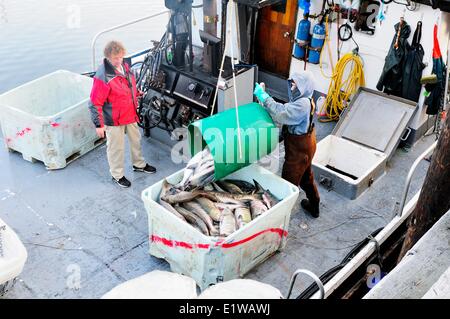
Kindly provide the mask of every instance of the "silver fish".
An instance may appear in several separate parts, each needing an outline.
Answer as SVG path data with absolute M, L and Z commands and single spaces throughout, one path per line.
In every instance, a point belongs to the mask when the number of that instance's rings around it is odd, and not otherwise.
M 216 182 L 212 182 L 211 184 L 212 184 L 214 189 L 219 192 L 227 192 L 219 186 Z
M 267 207 L 269 210 L 272 206 L 272 204 L 267 194 L 264 192 L 262 195 L 262 199 L 264 203 Z
M 265 190 L 254 178 L 253 180 L 255 187 L 255 192 L 253 193 L 257 193 L 262 194 Z
M 238 203 L 231 201 L 230 202 L 230 203 L 241 204 L 244 202 L 246 202 L 254 200 L 260 200 L 260 195 L 258 194 L 233 194 L 226 192 L 209 192 L 208 194 L 212 196 L 218 196 L 218 198 L 229 198 L 235 200 L 233 201 L 238 201 Z M 225 202 L 227 201 L 220 200 L 216 200 L 219 202 Z M 203 193 L 202 194 L 203 196 L 207 196 Z
M 267 190 L 262 187 L 256 180 L 253 180 L 255 184 L 257 194 L 261 194 L 262 198 L 266 205 L 269 209 L 278 203 L 279 201 L 267 188 Z
M 260 200 L 260 195 L 258 194 L 231 194 L 227 193 L 235 199 L 244 202 L 246 202 L 254 200 Z
M 205 191 L 214 191 L 214 187 L 213 187 L 212 183 L 210 183 L 206 185 L 203 187 L 204 192 Z
M 202 233 L 208 236 L 209 236 L 208 226 L 204 223 L 202 219 L 195 214 L 189 211 L 182 207 L 177 205 L 173 207 L 191 224 L 195 227 L 196 226 L 200 229 Z
M 197 197 L 196 200 L 200 205 L 208 214 L 212 219 L 213 221 L 220 222 L 221 211 L 216 205 L 214 202 L 206 198 L 202 197 Z
M 163 200 L 160 200 L 160 204 L 170 212 L 172 213 L 177 217 L 184 221 L 186 221 L 186 219 L 171 205 Z
M 200 165 L 203 159 L 203 158 L 208 157 L 208 154 L 210 154 L 209 149 L 210 148 L 206 147 L 204 149 L 196 154 L 191 158 L 185 168 L 194 169 L 199 165 Z
M 234 194 L 244 194 L 244 192 L 236 185 L 235 184 L 224 181 L 217 181 L 216 183 L 223 189 L 228 192 Z
M 239 228 L 241 228 L 251 221 L 252 219 L 250 209 L 247 207 L 238 207 L 240 208 L 236 208 L 234 212 Z
M 202 219 L 202 220 L 206 225 L 208 227 L 209 233 L 212 236 L 217 236 L 216 230 L 213 224 L 213 220 L 212 219 L 199 203 L 195 202 L 186 202 L 182 204 L 182 207 L 186 208 L 186 209 L 195 214 Z
M 214 175 L 214 166 L 212 166 L 204 170 L 202 170 L 194 175 L 191 176 L 188 183 L 191 185 L 198 186 L 202 186 L 208 184 L 207 179 L 212 175 Z
M 266 206 L 263 202 L 259 200 L 255 200 L 250 202 L 250 207 L 252 218 L 253 219 L 254 219 L 261 215 L 268 210 Z
M 223 192 L 216 192 L 218 191 L 212 192 L 203 192 L 205 191 L 201 192 L 201 196 L 205 197 L 211 200 L 218 202 L 231 204 L 242 205 L 242 202 L 234 198 L 235 195 Z
M 161 191 L 159 196 L 159 200 L 161 200 L 161 198 L 169 194 L 170 193 L 173 186 L 173 185 L 169 183 L 165 178 L 162 183 L 162 186 Z
M 249 194 L 255 191 L 255 185 L 246 181 L 241 180 L 227 179 L 223 182 L 231 183 L 239 187 L 243 193 Z
M 202 171 L 207 170 L 214 167 L 214 160 L 211 158 L 206 161 L 199 164 L 195 169 L 195 174 L 197 174 Z
M 176 186 L 183 190 L 191 190 L 196 187 L 200 186 L 201 187 L 207 184 L 212 181 L 211 175 L 214 175 L 214 160 L 210 151 L 208 147 L 205 147 L 205 149 L 199 152 L 191 158 L 186 167 L 184 173 L 183 180 Z
M 185 191 L 180 191 L 180 192 L 173 194 L 167 194 L 160 198 L 170 204 L 173 204 L 186 202 L 191 201 L 201 194 L 200 192 L 196 191 L 191 192 Z
M 269 209 L 276 205 L 279 201 L 276 197 L 267 190 L 262 196 L 263 200 L 266 204 Z
M 200 228 L 199 226 L 195 224 L 191 224 L 194 228 L 198 230 L 199 232 L 204 234 L 202 228 L 201 230 L 201 226 Z
M 245 203 L 236 204 L 218 203 L 214 203 L 215 206 L 221 210 L 223 210 L 227 208 L 232 209 L 230 210 L 235 210 L 237 208 L 246 207 Z
M 174 186 L 176 187 L 184 190 L 186 184 L 191 177 L 194 173 L 195 170 L 192 168 L 187 168 L 184 170 L 184 174 L 182 180 L 177 184 Z
M 220 235 L 225 237 L 230 235 L 234 232 L 236 231 L 236 222 L 235 217 L 233 213 L 230 209 L 225 209 L 222 213 L 220 224 Z

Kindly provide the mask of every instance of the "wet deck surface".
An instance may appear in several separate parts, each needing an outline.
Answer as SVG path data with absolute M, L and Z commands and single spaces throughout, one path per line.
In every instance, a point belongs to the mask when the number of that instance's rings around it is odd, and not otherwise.
M 154 140 L 143 138 L 142 143 L 145 156 L 148 162 L 157 167 L 158 173 L 151 175 L 132 172 L 128 150 L 126 157 L 126 175 L 132 183 L 131 189 L 122 189 L 111 182 L 106 157 L 106 146 L 102 145 L 72 163 L 62 170 L 47 171 L 43 164 L 24 161 L 19 153 L 8 153 L 4 147 L 0 147 L 0 217 L 16 231 L 28 250 L 28 260 L 18 281 L 5 298 L 98 298 L 120 283 L 154 270 L 169 270 L 168 262 L 148 255 L 148 233 L 147 214 L 140 197 L 142 190 L 185 166 L 171 162 L 170 148 Z M 305 197 L 303 191 L 292 213 L 287 245 L 284 251 L 278 253 L 250 272 L 245 278 L 255 279 L 273 285 L 286 295 L 291 274 L 298 268 L 306 268 L 319 275 L 335 265 L 359 242 L 376 229 L 385 225 L 392 217 L 401 194 L 407 173 L 415 158 L 434 141 L 434 135 L 421 139 L 409 152 L 399 148 L 390 163 L 386 175 L 373 184 L 371 188 L 357 199 L 352 201 L 319 187 L 322 200 L 320 218 L 314 219 L 306 215 L 299 206 L 299 201 Z M 409 198 L 420 189 L 429 163 L 422 160 L 413 180 Z M 333 124 L 317 124 L 317 138 L 321 139 L 332 131 Z M 311 282 L 308 278 L 300 277 L 292 296 L 295 296 Z M 77 278 L 81 279 L 81 288 L 76 289 Z M 281 159 L 278 169 L 279 174 L 282 164 Z

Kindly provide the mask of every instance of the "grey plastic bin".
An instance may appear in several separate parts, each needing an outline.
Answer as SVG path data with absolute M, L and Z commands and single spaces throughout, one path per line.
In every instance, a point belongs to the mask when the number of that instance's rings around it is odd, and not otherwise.
M 338 123 L 331 134 L 318 143 L 316 153 L 312 161 L 312 166 L 315 177 L 321 185 L 350 199 L 355 199 L 371 187 L 375 181 L 384 175 L 387 163 L 393 155 L 401 140 L 407 140 L 408 126 L 417 109 L 416 103 L 366 88 L 360 88 L 342 115 Z

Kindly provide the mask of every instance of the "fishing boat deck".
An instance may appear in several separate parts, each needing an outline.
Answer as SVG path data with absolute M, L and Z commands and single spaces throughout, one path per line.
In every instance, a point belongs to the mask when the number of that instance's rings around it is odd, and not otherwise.
M 72 163 L 62 170 L 48 171 L 42 163 L 31 163 L 23 160 L 19 153 L 11 153 L 0 147 L 0 217 L 17 232 L 28 251 L 28 258 L 21 276 L 6 298 L 98 298 L 120 283 L 154 270 L 169 270 L 168 262 L 148 255 L 148 232 L 147 215 L 140 196 L 143 189 L 182 168 L 185 164 L 174 164 L 171 159 L 169 147 L 151 139 L 142 138 L 144 155 L 148 162 L 157 167 L 158 172 L 152 175 L 132 172 L 128 152 L 126 156 L 126 176 L 132 181 L 132 188 L 122 189 L 111 182 L 106 156 L 105 145 L 100 146 Z M 317 219 L 306 216 L 298 204 L 305 196 L 302 191 L 291 216 L 287 246 L 283 251 L 276 254 L 254 269 L 244 277 L 273 285 L 285 295 L 288 290 L 289 280 L 294 271 L 299 268 L 308 269 L 319 275 L 334 266 L 358 243 L 375 230 L 386 225 L 393 215 L 399 201 L 408 170 L 418 155 L 422 152 L 435 140 L 434 136 L 423 137 L 412 149 L 406 150 L 398 148 L 388 167 L 387 174 L 374 183 L 370 189 L 354 201 L 319 187 L 321 198 L 321 216 Z M 409 198 L 419 190 L 425 176 L 429 163 L 422 160 L 412 182 Z M 318 141 L 330 133 L 334 123 L 316 123 Z M 300 277 L 292 295 L 297 295 L 312 282 L 309 278 Z M 283 147 L 281 143 L 280 161 L 277 174 L 281 174 Z M 79 276 L 82 283 L 78 290 L 74 284 Z

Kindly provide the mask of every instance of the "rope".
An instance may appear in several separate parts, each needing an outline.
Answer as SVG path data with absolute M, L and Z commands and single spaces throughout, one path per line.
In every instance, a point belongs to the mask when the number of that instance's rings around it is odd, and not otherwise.
M 234 63 L 234 59 L 233 32 L 231 32 L 232 23 L 231 25 L 232 18 L 228 19 L 229 27 L 229 37 L 228 37 L 231 47 L 231 61 L 233 81 L 233 86 L 235 101 L 236 120 L 237 124 L 238 134 L 238 140 L 239 156 L 242 160 L 242 147 L 241 134 L 238 107 L 237 93 L 235 73 Z M 220 80 L 222 76 L 223 71 L 226 52 L 228 41 L 226 41 L 221 63 L 220 70 L 217 83 L 212 105 L 211 111 L 211 115 L 213 115 L 217 98 Z M 233 16 L 234 14 L 234 10 L 232 10 Z
M 324 50 L 325 52 L 325 47 L 326 45 L 328 49 L 329 59 L 330 60 L 332 73 L 334 72 L 334 65 L 332 57 L 330 44 L 329 37 L 329 26 L 328 21 L 329 17 L 330 16 L 326 15 L 325 22 L 325 38 L 322 51 L 321 50 L 319 61 L 320 70 L 324 78 L 331 79 L 331 75 L 329 76 L 324 73 L 323 69 L 322 58 Z
M 360 56 L 356 53 L 352 52 L 344 55 L 337 63 L 333 71 L 326 100 L 320 111 L 321 114 L 326 113 L 326 116 L 319 119 L 319 121 L 324 122 L 337 121 L 342 111 L 347 105 L 351 97 L 357 90 L 361 86 L 365 85 L 363 66 L 363 62 Z M 351 64 L 348 73 L 346 73 L 349 64 Z M 346 78 L 344 76 L 348 74 Z
M 238 138 L 239 156 L 241 160 L 242 158 L 242 147 L 241 134 L 239 116 L 238 105 L 237 94 L 236 81 L 235 74 L 234 61 L 234 57 L 233 32 L 231 32 L 232 25 L 231 22 L 234 19 L 229 19 L 230 27 L 229 31 L 230 35 L 229 40 L 230 38 L 231 50 L 231 61 L 233 80 L 233 86 L 235 101 L 235 108 L 236 118 L 238 133 Z M 235 10 L 232 10 L 232 17 L 234 18 L 235 14 Z
M 217 98 L 219 86 L 220 80 L 223 72 L 225 57 L 226 53 L 226 45 L 225 43 L 225 48 L 223 54 L 221 64 L 219 71 L 218 79 L 217 81 L 216 88 L 213 100 L 211 111 L 211 116 L 214 114 L 215 106 Z

